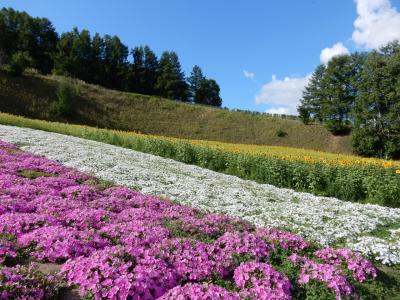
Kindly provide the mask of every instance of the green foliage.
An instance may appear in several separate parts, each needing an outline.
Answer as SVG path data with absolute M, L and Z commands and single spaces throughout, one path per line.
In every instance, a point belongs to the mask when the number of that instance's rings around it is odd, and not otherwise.
M 284 130 L 280 128 L 280 130 L 279 128 L 276 132 L 276 135 L 279 137 L 286 137 L 287 135 L 287 134 Z
M 302 98 L 299 105 L 298 110 L 300 117 L 306 125 L 311 119 L 316 119 L 322 121 L 323 117 L 322 113 L 322 104 L 324 100 L 325 96 L 323 89 L 321 88 L 322 84 L 323 77 L 326 69 L 325 65 L 321 64 L 315 70 L 312 75 L 308 84 L 305 88 L 303 92 Z
M 350 123 L 342 120 L 334 119 L 333 120 L 329 120 L 325 122 L 325 125 L 326 127 L 332 134 L 337 135 L 346 135 L 350 133 L 351 131 L 351 127 Z
M 98 190 L 102 191 L 109 188 L 114 187 L 115 185 L 113 182 L 96 178 L 92 178 L 92 179 L 87 180 L 83 183 L 86 185 L 88 185 L 92 186 Z
M 32 61 L 31 57 L 30 57 L 28 52 L 24 52 L 18 51 L 12 55 L 11 61 L 8 67 L 8 71 L 11 75 L 16 76 L 21 76 L 25 69 L 29 67 L 31 65 Z
M 147 46 L 135 47 L 131 52 L 133 58 L 133 62 L 130 67 L 128 75 L 128 87 L 130 91 L 137 93 L 146 94 L 148 95 L 157 93 L 155 87 L 158 78 L 159 72 L 159 65 L 157 57 L 153 51 Z
M 19 171 L 19 176 L 30 179 L 35 179 L 41 177 L 50 177 L 55 176 L 58 174 L 54 174 L 40 171 L 32 170 L 23 170 Z
M 352 114 L 354 119 L 356 129 L 353 138 L 353 145 L 355 152 L 361 155 L 372 155 L 388 158 L 400 158 L 400 103 L 399 99 L 400 91 L 400 45 L 395 43 L 389 45 L 380 52 L 373 52 L 369 55 L 364 67 L 362 75 L 362 79 L 359 84 L 359 91 L 358 100 Z
M 147 46 L 135 47 L 131 52 L 133 59 L 133 63 L 128 62 L 129 48 L 116 36 L 105 35 L 101 37 L 97 32 L 92 38 L 89 31 L 84 29 L 80 31 L 75 27 L 71 31 L 63 33 L 60 38 L 49 20 L 44 18 L 33 18 L 26 13 L 16 11 L 11 8 L 3 8 L 0 12 L 0 65 L 8 65 L 10 74 L 21 75 L 24 69 L 29 66 L 44 74 L 54 71 L 55 74 L 77 78 L 89 83 L 97 84 L 110 88 L 149 95 L 156 95 L 184 102 L 189 100 L 190 93 L 188 84 L 176 53 L 167 51 L 162 54 L 160 61 L 152 50 Z M 217 106 L 221 106 L 222 101 L 219 95 L 219 87 L 215 80 L 206 79 L 199 88 L 201 95 L 198 103 Z
M 308 284 L 304 286 L 305 293 L 304 298 L 304 299 L 309 300 L 322 300 L 320 299 L 332 300 L 336 299 L 335 292 L 334 294 L 333 290 L 327 287 L 326 284 L 313 280 L 311 280 Z
M 215 106 L 220 107 L 222 104 L 222 100 L 220 96 L 220 88 L 216 81 L 212 79 L 208 79 L 204 76 L 200 67 L 196 65 L 192 69 L 191 75 L 188 79 L 189 84 L 190 98 L 192 102 L 199 104 Z
M 2 54 L 4 63 L 9 63 L 17 59 L 12 57 L 18 53 L 25 53 L 22 55 L 29 58 L 29 65 L 43 73 L 47 73 L 51 71 L 53 64 L 52 56 L 55 50 L 56 44 L 58 40 L 58 36 L 51 22 L 45 18 L 33 18 L 26 13 L 16 11 L 11 8 L 3 8 L 0 12 L 0 51 Z M 22 73 L 18 69 L 17 73 Z
M 197 96 L 196 103 L 201 104 L 215 106 L 220 107 L 222 104 L 222 100 L 220 96 L 220 88 L 216 81 L 212 79 L 204 79 L 201 83 L 200 88 L 198 91 Z
M 354 53 L 350 55 L 335 56 L 326 66 L 321 65 L 317 67 L 304 91 L 298 111 L 302 121 L 306 124 L 312 119 L 323 121 L 329 131 L 336 135 L 348 135 L 352 130 L 352 141 L 354 153 L 365 156 L 374 156 L 386 158 L 400 158 L 400 103 L 399 99 L 400 91 L 400 45 L 398 41 L 394 41 L 381 48 L 380 50 L 367 53 Z
M 218 237 L 199 232 L 192 232 L 184 230 L 182 227 L 181 221 L 166 219 L 168 220 L 164 220 L 163 225 L 166 229 L 167 228 L 173 237 L 182 238 L 189 238 L 201 241 L 202 242 L 210 244 L 214 242 Z M 221 235 L 223 234 L 222 232 Z
M 185 76 L 183 72 L 179 61 L 178 56 L 175 52 L 171 51 L 171 52 L 166 51 L 162 53 L 159 64 L 160 68 L 160 73 L 157 81 L 156 88 L 160 96 L 167 98 L 181 101 L 186 102 L 189 100 L 189 86 L 185 80 Z
M 302 122 L 307 125 L 310 122 L 311 118 L 311 114 L 310 110 L 305 107 L 302 105 L 301 105 L 297 108 L 299 116 L 299 117 Z
M 126 80 L 128 68 L 128 63 L 127 59 L 129 54 L 128 47 L 122 43 L 118 36 L 113 36 L 105 35 L 103 39 L 104 39 L 104 51 L 103 64 L 105 72 L 105 83 L 100 83 L 106 87 L 122 90 L 126 90 Z
M 188 82 L 190 86 L 190 93 L 191 101 L 194 102 L 198 103 L 199 102 L 198 98 L 198 94 L 201 87 L 202 82 L 206 79 L 205 78 L 201 69 L 198 65 L 195 65 L 192 70 L 189 79 L 188 77 Z
M 50 112 L 57 117 L 67 117 L 73 114 L 74 110 L 74 100 L 75 94 L 74 87 L 70 80 L 64 80 L 60 82 L 57 92 L 57 101 L 53 102 L 50 108 Z
M 354 79 L 354 66 L 352 57 L 348 55 L 344 55 L 340 56 L 336 56 L 330 60 L 325 71 L 321 81 L 324 97 L 321 107 L 323 118 L 327 125 L 327 128 L 334 134 L 344 134 L 347 126 L 349 126 L 348 121 L 351 108 L 354 104 L 355 98 L 357 92 L 353 83 Z
M 76 27 L 70 32 L 63 33 L 57 45 L 57 51 L 54 57 L 55 59 L 55 70 L 57 74 L 63 74 L 82 79 L 86 81 L 90 81 L 91 76 L 91 66 L 90 62 L 91 54 L 91 39 L 89 31 L 83 29 L 80 33 Z

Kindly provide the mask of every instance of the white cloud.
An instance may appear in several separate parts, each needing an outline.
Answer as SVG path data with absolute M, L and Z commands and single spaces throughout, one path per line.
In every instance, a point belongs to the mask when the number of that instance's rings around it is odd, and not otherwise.
M 349 54 L 349 50 L 340 42 L 339 42 L 335 44 L 330 48 L 325 48 L 321 51 L 320 58 L 321 63 L 326 64 L 335 56 Z
M 395 7 L 392 7 L 389 0 L 355 0 L 357 7 L 357 12 L 358 16 L 354 23 L 355 30 L 352 35 L 353 41 L 359 46 L 376 49 L 396 39 L 400 40 L 400 14 Z
M 305 86 L 308 82 L 311 75 L 306 75 L 308 76 L 298 78 L 296 77 L 286 77 L 282 80 L 277 79 L 275 75 L 272 75 L 272 80 L 264 85 L 261 89 L 259 93 L 255 97 L 255 101 L 258 105 L 262 103 L 272 106 L 271 110 L 273 109 L 281 111 L 284 109 L 286 114 L 297 114 L 297 106 L 302 96 L 302 92 Z
M 255 75 L 255 73 L 244 70 L 243 69 L 243 73 L 245 77 L 250 79 L 254 79 Z
M 285 107 L 276 107 L 268 109 L 264 112 L 268 113 L 273 114 L 289 114 L 289 109 Z

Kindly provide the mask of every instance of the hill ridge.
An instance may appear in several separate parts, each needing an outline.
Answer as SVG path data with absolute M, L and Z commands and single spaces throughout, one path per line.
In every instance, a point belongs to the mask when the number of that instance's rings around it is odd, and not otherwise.
M 80 80 L 72 80 L 77 96 L 75 100 L 76 114 L 68 118 L 55 118 L 49 111 L 49 105 L 56 100 L 57 87 L 63 77 L 57 76 L 46 76 L 34 74 L 27 74 L 22 77 L 12 77 L 0 71 L 0 111 L 39 119 L 68 122 L 76 124 L 87 125 L 120 130 L 135 131 L 147 134 L 167 136 L 179 138 L 218 141 L 232 143 L 279 146 L 309 149 L 346 154 L 351 153 L 350 137 L 335 137 L 319 124 L 305 125 L 298 120 L 286 119 L 248 112 L 233 111 L 212 107 L 189 104 L 160 98 L 159 96 L 149 96 L 107 89 L 102 87 L 86 83 Z M 278 137 L 278 131 L 283 131 L 286 136 Z

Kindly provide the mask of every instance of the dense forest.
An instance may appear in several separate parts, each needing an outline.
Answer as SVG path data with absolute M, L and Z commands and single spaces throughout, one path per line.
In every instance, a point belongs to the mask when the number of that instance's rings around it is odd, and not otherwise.
M 117 36 L 105 35 L 101 36 L 97 33 L 92 36 L 88 30 L 79 31 L 76 27 L 71 31 L 59 35 L 50 21 L 45 18 L 34 18 L 23 12 L 19 12 L 9 8 L 3 8 L 0 12 L 0 64 L 12 74 L 18 76 L 27 68 L 33 68 L 44 74 L 53 73 L 80 79 L 86 82 L 101 85 L 108 88 L 150 95 L 155 95 L 180 101 L 216 106 L 221 106 L 220 88 L 216 81 L 205 77 L 200 67 L 194 66 L 190 76 L 186 77 L 183 71 L 177 54 L 172 51 L 164 51 L 159 59 L 149 46 L 140 46 L 130 50 Z
M 357 154 L 365 156 L 375 156 L 387 158 L 400 158 L 400 45 L 398 41 L 394 41 L 375 51 L 336 56 L 326 65 L 320 65 L 315 69 L 309 82 L 304 91 L 298 110 L 301 119 L 306 123 L 315 121 L 323 123 L 333 133 L 339 135 L 351 133 L 353 150 Z

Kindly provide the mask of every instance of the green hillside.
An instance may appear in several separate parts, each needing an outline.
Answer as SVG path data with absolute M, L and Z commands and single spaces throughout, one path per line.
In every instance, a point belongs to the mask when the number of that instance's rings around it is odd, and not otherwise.
M 74 84 L 76 92 L 75 102 L 76 112 L 73 116 L 67 119 L 60 119 L 54 118 L 49 111 L 50 104 L 57 99 L 56 93 L 61 77 L 49 76 L 41 76 L 32 74 L 21 77 L 13 77 L 0 72 L 0 111 L 41 119 L 63 121 L 100 127 L 132 131 L 138 131 L 143 133 L 184 138 L 214 140 L 235 143 L 244 143 L 285 146 L 320 150 L 339 153 L 351 153 L 350 138 L 333 136 L 322 125 L 303 125 L 300 121 L 232 111 L 210 107 L 193 105 L 154 97 L 110 90 L 76 80 Z M 279 137 L 277 133 L 281 129 L 287 136 Z

